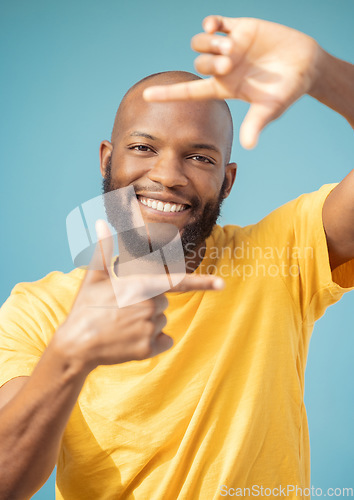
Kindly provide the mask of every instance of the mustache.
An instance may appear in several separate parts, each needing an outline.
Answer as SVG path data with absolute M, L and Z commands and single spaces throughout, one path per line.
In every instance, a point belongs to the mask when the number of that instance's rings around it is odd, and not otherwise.
M 135 193 L 140 192 L 149 193 L 153 194 L 154 193 L 164 193 L 171 196 L 176 195 L 177 197 L 187 199 L 190 205 L 192 210 L 196 210 L 201 206 L 201 202 L 199 200 L 197 196 L 190 197 L 186 197 L 184 193 L 180 190 L 174 188 L 170 188 L 166 189 L 162 184 L 156 182 L 156 183 L 147 184 L 133 183 L 133 187 L 135 191 Z
M 164 192 L 171 196 L 175 195 L 183 199 L 187 199 L 185 195 L 181 190 L 174 188 L 165 188 L 161 183 L 153 181 L 148 183 L 144 182 L 140 182 L 131 183 L 136 193 L 142 191 L 148 193 L 160 193 Z M 104 194 L 122 187 L 119 183 L 112 181 L 111 170 L 111 158 L 109 158 L 106 168 L 106 171 L 103 180 L 102 186 L 102 190 L 103 194 Z M 191 211 L 197 211 L 201 206 L 201 202 L 197 196 L 188 197 L 188 202 L 190 206 Z

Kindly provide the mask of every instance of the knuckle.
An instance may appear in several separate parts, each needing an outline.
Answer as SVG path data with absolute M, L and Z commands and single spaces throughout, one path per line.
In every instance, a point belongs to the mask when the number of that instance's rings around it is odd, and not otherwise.
M 146 310 L 146 311 L 149 317 L 153 316 L 156 312 L 157 305 L 154 299 L 150 299 L 146 301 L 146 306 L 145 304 Z
M 164 295 L 159 295 L 159 297 L 156 297 L 156 307 L 157 311 L 155 312 L 159 312 L 159 313 L 165 310 L 168 306 L 168 300 L 166 296 Z
M 232 52 L 237 48 L 236 45 L 235 41 L 231 36 L 229 37 L 228 38 L 230 49 L 230 52 Z
M 163 313 L 161 323 L 161 331 L 167 324 L 167 318 Z
M 140 317 L 147 319 L 153 317 L 156 311 L 156 306 L 153 299 L 148 299 L 144 301 L 139 303 L 140 304 L 135 304 L 135 307 Z
M 233 66 L 232 62 L 229 57 L 223 56 L 219 56 L 214 59 L 214 67 L 215 71 L 219 74 L 224 74 L 230 72 Z
M 148 339 L 144 339 L 144 341 L 140 342 L 140 343 L 136 351 L 136 359 L 141 360 L 145 359 L 151 356 L 153 349 L 149 340 Z
M 155 324 L 151 321 L 147 321 L 144 323 L 143 332 L 144 336 L 148 339 L 150 339 L 154 333 L 155 329 Z
M 162 302 L 162 306 L 163 310 L 166 310 L 167 309 L 169 305 L 169 301 L 167 297 L 164 295 L 163 294 Z

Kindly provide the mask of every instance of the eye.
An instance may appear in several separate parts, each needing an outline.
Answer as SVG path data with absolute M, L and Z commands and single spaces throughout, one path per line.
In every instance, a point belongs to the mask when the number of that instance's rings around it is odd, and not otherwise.
M 205 156 L 199 155 L 195 155 L 190 158 L 199 162 L 208 163 L 212 165 L 215 165 L 215 161 Z
M 149 147 L 145 145 L 141 144 L 137 145 L 136 145 L 129 147 L 129 149 L 138 151 L 143 152 L 153 152 L 153 150 Z

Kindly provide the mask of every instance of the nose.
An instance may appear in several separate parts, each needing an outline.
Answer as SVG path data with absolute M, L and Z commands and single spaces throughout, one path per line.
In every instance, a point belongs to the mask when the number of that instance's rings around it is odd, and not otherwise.
M 180 187 L 185 187 L 188 183 L 188 179 L 185 174 L 183 167 L 182 160 L 174 156 L 170 155 L 166 155 L 158 157 L 150 170 L 148 174 L 149 179 L 153 181 L 158 182 L 164 186 L 169 188 Z

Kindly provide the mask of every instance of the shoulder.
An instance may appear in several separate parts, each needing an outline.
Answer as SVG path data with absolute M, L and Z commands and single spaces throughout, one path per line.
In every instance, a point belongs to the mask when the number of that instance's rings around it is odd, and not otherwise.
M 11 292 L 10 296 L 24 294 L 31 294 L 40 297 L 46 295 L 56 295 L 72 291 L 79 287 L 85 274 L 84 269 L 76 268 L 67 273 L 59 271 L 52 271 L 42 278 L 32 282 L 21 282 L 15 285 Z
M 236 225 L 215 226 L 211 235 L 207 241 L 207 247 L 211 253 L 214 248 L 215 254 L 222 249 L 227 248 L 239 257 L 242 249 L 254 248 L 262 250 L 279 247 L 287 254 L 289 248 L 307 244 L 317 246 L 318 242 L 322 242 L 324 235 L 322 220 L 322 210 L 324 202 L 330 192 L 334 189 L 337 184 L 326 184 L 316 191 L 302 194 L 293 200 L 289 201 L 272 211 L 258 222 L 243 227 Z
M 70 310 L 71 306 L 85 274 L 84 270 L 78 268 L 66 273 L 54 271 L 34 282 L 22 282 L 17 284 L 12 290 L 10 295 L 0 309 L 0 320 L 3 322 L 21 312 L 38 317 L 42 314 L 60 319 Z
M 280 241 L 283 245 L 284 240 L 296 240 L 296 235 L 303 231 L 308 231 L 310 227 L 322 230 L 322 209 L 325 201 L 330 192 L 338 185 L 336 183 L 322 185 L 318 190 L 312 192 L 304 193 L 280 206 L 272 211 L 258 222 L 243 228 L 244 232 L 249 236 L 249 238 L 258 244 L 276 244 Z

